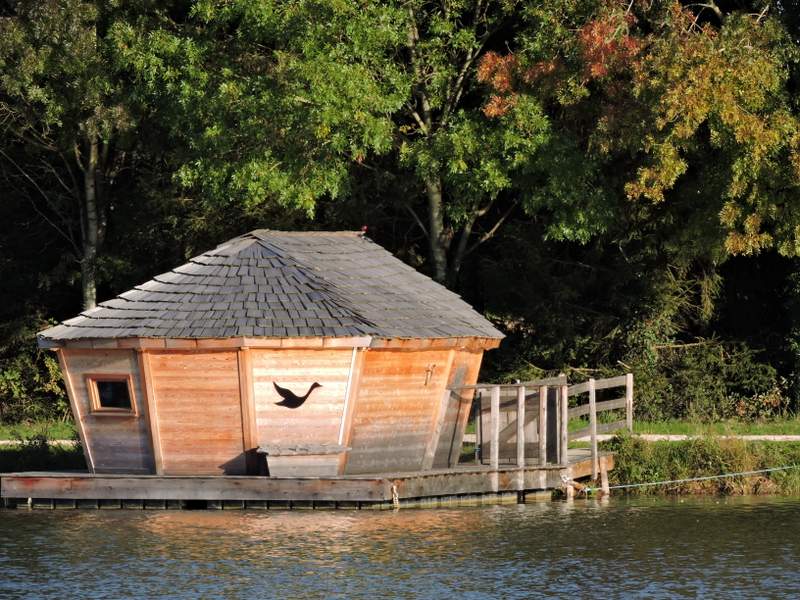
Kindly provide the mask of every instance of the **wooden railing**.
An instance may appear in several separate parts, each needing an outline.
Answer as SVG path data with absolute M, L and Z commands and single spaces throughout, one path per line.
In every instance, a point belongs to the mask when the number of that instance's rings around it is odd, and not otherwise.
M 508 384 L 479 384 L 451 388 L 451 393 L 463 395 L 473 393 L 476 451 L 475 462 L 488 463 L 493 470 L 499 469 L 501 463 L 523 467 L 530 461 L 542 465 L 568 465 L 569 442 L 586 436 L 590 437 L 593 472 L 596 478 L 599 468 L 597 435 L 625 428 L 632 429 L 633 407 L 633 376 L 629 374 L 618 377 L 589 381 L 570 386 L 565 376 Z M 625 386 L 625 397 L 596 402 L 597 390 L 611 389 Z M 625 409 L 626 419 L 607 423 L 598 423 L 598 412 Z M 585 428 L 570 432 L 568 427 L 570 419 L 588 416 L 589 425 Z M 588 403 L 569 407 L 569 398 L 588 393 Z
M 567 420 L 578 417 L 589 415 L 589 426 L 568 433 L 567 442 L 589 436 L 591 448 L 593 477 L 596 478 L 599 471 L 599 460 L 597 435 L 625 429 L 632 431 L 633 427 L 633 375 L 629 373 L 622 376 L 597 380 L 590 378 L 588 381 L 568 387 L 567 396 L 578 396 L 588 392 L 588 403 L 579 405 L 567 409 Z M 625 387 L 624 396 L 600 402 L 596 402 L 596 391 L 601 390 Z M 611 422 L 598 423 L 597 413 L 625 409 L 625 419 Z

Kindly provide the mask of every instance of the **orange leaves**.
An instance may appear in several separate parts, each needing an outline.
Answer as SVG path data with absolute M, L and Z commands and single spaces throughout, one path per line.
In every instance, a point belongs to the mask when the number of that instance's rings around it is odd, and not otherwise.
M 584 65 L 584 74 L 587 79 L 595 79 L 604 77 L 613 72 L 627 68 L 639 53 L 641 49 L 641 42 L 629 34 L 629 27 L 635 23 L 634 17 L 630 14 L 611 13 L 600 18 L 590 21 L 581 28 L 578 33 L 578 42 L 581 55 Z
M 514 87 L 518 65 L 517 57 L 513 54 L 503 55 L 490 51 L 484 55 L 478 65 L 477 74 L 478 81 L 489 85 L 496 93 L 491 96 L 483 109 L 484 114 L 490 118 L 500 117 L 506 114 L 515 104 L 517 92 Z
M 515 103 L 516 95 L 508 96 L 492 95 L 489 100 L 484 106 L 482 110 L 485 116 L 492 118 L 500 117 L 508 113 Z
M 503 56 L 491 50 L 483 56 L 478 65 L 477 74 L 478 81 L 488 85 L 495 93 L 491 95 L 483 110 L 484 114 L 490 118 L 500 117 L 506 114 L 515 106 L 518 94 L 527 86 L 538 80 L 555 72 L 557 67 L 557 60 L 542 61 L 528 68 L 523 68 L 518 59 L 512 52 Z
M 516 56 L 513 54 L 501 55 L 493 51 L 489 51 L 483 56 L 478 66 L 477 73 L 478 82 L 489 84 L 497 93 L 507 93 L 512 91 L 512 82 L 514 81 L 518 63 Z

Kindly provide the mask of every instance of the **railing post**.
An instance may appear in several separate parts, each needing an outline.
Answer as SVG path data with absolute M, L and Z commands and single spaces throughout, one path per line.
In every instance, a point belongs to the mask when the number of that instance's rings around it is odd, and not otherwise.
M 485 390 L 477 390 L 477 409 L 475 412 L 475 439 L 474 454 L 475 464 L 480 464 L 483 459 L 483 433 L 482 418 L 483 412 L 482 395 Z M 475 402 L 475 398 L 473 395 L 473 403 Z
M 597 426 L 596 399 L 595 378 L 590 378 L 588 382 L 590 427 L 591 449 L 592 472 L 594 480 L 597 478 L 599 470 L 599 464 L 597 440 Z
M 516 434 L 517 442 L 517 465 L 522 469 L 525 465 L 525 435 L 524 431 L 525 421 L 525 386 L 519 386 L 517 389 L 517 430 Z
M 560 399 L 560 435 L 559 458 L 560 463 L 565 466 L 568 465 L 568 424 L 569 418 L 568 399 L 569 395 L 568 390 L 568 385 L 564 384 L 561 388 Z
M 490 459 L 491 469 L 495 471 L 499 470 L 499 433 L 500 425 L 499 416 L 500 390 L 499 386 L 494 386 L 491 391 L 491 444 Z
M 541 386 L 539 389 L 539 408 L 538 431 L 538 442 L 539 462 L 540 466 L 546 464 L 547 460 L 547 400 L 548 386 Z
M 626 373 L 626 424 L 629 432 L 633 432 L 633 373 Z

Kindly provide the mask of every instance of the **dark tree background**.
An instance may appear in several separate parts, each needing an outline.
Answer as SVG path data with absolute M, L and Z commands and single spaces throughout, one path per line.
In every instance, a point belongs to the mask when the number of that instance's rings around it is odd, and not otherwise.
M 637 418 L 761 418 L 796 410 L 800 396 L 800 196 L 800 109 L 797 104 L 800 12 L 793 2 L 663 2 L 470 0 L 434 1 L 232 0 L 164 1 L 0 0 L 0 421 L 68 417 L 56 362 L 35 347 L 35 332 L 161 273 L 220 242 L 254 228 L 293 229 L 360 229 L 408 263 L 456 290 L 508 334 L 500 350 L 487 354 L 482 378 L 525 378 L 564 371 L 574 379 L 632 369 L 637 379 Z

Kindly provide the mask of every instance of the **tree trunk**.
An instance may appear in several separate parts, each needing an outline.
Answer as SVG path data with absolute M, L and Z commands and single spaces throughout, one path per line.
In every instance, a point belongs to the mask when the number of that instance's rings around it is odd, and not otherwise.
M 441 180 L 438 176 L 425 179 L 426 190 L 428 201 L 430 254 L 433 267 L 433 277 L 437 282 L 445 284 L 447 280 L 447 256 L 448 242 L 444 225 L 442 186 Z
M 98 213 L 97 189 L 98 149 L 97 138 L 93 135 L 89 142 L 89 154 L 83 170 L 84 178 L 84 200 L 86 220 L 85 234 L 83 241 L 83 255 L 81 263 L 83 309 L 88 310 L 96 306 L 96 269 L 99 240 L 100 223 Z
M 454 290 L 458 281 L 458 276 L 465 256 L 470 236 L 475 222 L 475 218 L 470 218 L 464 225 L 461 231 L 458 242 L 456 246 L 448 266 L 447 273 L 447 287 Z

